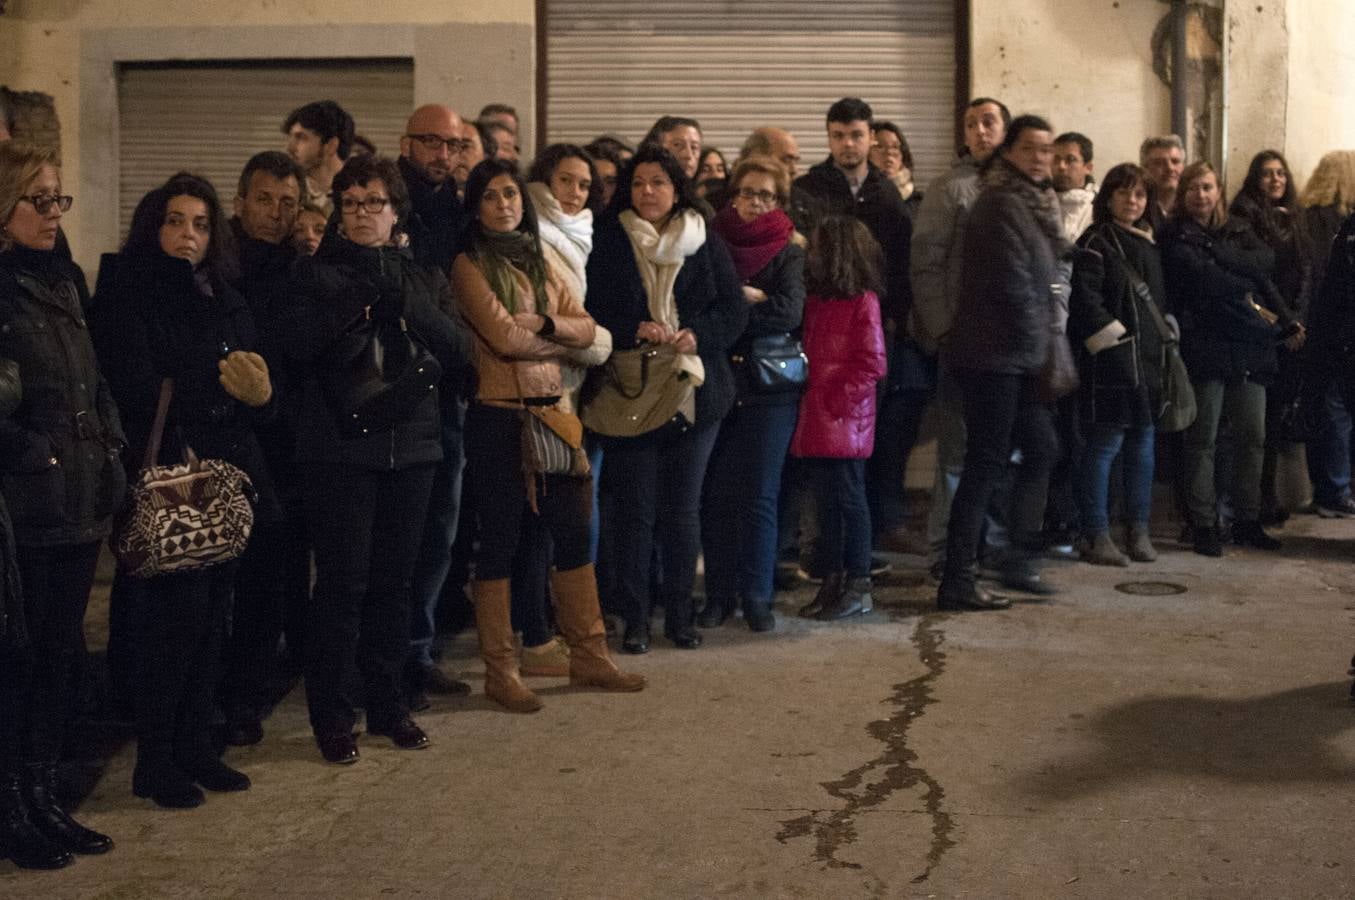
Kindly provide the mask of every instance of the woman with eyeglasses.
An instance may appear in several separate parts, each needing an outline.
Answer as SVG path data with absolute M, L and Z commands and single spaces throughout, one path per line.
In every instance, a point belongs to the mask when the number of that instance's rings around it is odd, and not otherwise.
M 798 385 L 763 386 L 756 377 L 760 338 L 787 341 L 800 329 L 804 306 L 804 242 L 784 210 L 789 198 L 790 178 L 782 164 L 769 157 L 752 156 L 738 163 L 731 176 L 732 202 L 717 214 L 712 227 L 729 249 L 749 313 L 748 324 L 731 354 L 736 390 L 734 406 L 724 420 L 708 468 L 703 494 L 701 535 L 704 555 L 706 604 L 697 622 L 702 628 L 718 628 L 740 605 L 746 626 L 756 632 L 771 631 L 775 625 L 772 607 L 777 542 L 778 500 L 782 471 L 796 423 L 801 390 Z
M 125 480 L 119 456 L 125 443 L 119 414 L 96 359 L 85 317 L 88 294 L 83 272 L 57 247 L 61 221 L 73 198 L 63 194 L 57 153 L 20 142 L 0 143 L 0 359 L 8 360 L 12 388 L 23 397 L 10 416 L 0 419 L 0 492 L 12 518 L 27 642 L 17 616 L 0 642 L 0 853 L 24 868 L 57 868 L 71 863 L 72 853 L 93 854 L 109 851 L 113 841 L 75 822 L 53 796 L 53 778 L 69 713 L 74 662 L 83 651 L 83 620 L 102 541 L 110 533 L 112 515 L 124 496 Z
M 446 372 L 468 365 L 469 349 L 465 333 L 440 306 L 446 282 L 441 273 L 417 265 L 401 234 L 409 209 L 408 192 L 395 163 L 381 157 L 351 158 L 334 178 L 331 197 L 339 214 L 338 232 L 325 238 L 315 256 L 297 262 L 276 327 L 284 352 L 307 373 L 300 413 L 298 453 L 306 463 L 305 507 L 315 554 L 316 575 L 307 643 L 306 690 L 310 721 L 321 755 L 332 764 L 357 762 L 356 713 L 343 684 L 355 661 L 364 686 L 367 733 L 388 737 L 401 750 L 427 747 L 429 737 L 411 720 L 401 676 L 409 645 L 412 578 L 437 461 L 442 459 L 438 395 L 433 386 L 411 411 L 390 414 L 394 423 L 353 433 L 340 429 L 339 416 L 327 400 L 355 375 L 334 350 L 340 336 L 368 328 L 363 322 L 399 323 L 417 347 L 426 348 Z
M 255 522 L 276 520 L 280 513 L 254 427 L 274 412 L 272 383 L 267 364 L 258 353 L 259 336 L 247 301 L 230 285 L 236 269 L 234 237 L 213 186 L 201 177 L 181 172 L 144 196 L 136 207 L 122 251 L 103 256 L 91 314 L 97 348 L 127 428 L 129 448 L 124 460 L 134 479 L 147 456 L 158 408 L 167 389 L 169 398 L 162 439 L 153 465 L 183 464 L 190 448 L 200 458 L 224 459 L 246 472 L 257 492 Z M 217 793 L 249 789 L 250 778 L 221 761 L 212 734 L 224 642 L 239 561 L 214 566 L 139 579 L 118 573 L 110 614 L 110 656 L 126 668 L 136 710 L 137 755 L 132 792 L 169 808 L 195 807 L 205 800 L 200 787 Z

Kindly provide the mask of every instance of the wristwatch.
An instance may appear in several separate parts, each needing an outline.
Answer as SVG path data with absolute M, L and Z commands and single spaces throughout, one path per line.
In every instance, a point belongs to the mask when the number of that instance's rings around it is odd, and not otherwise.
M 547 337 L 552 336 L 555 332 L 555 324 L 552 317 L 542 314 L 543 323 L 540 329 L 538 330 L 537 335 L 541 337 Z

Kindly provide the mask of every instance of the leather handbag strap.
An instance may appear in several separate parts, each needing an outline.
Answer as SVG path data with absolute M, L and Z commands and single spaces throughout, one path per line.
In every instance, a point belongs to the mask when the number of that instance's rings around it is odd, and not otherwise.
M 1168 344 L 1177 343 L 1178 340 L 1157 307 L 1156 298 L 1146 304 L 1162 341 Z M 1111 230 L 1110 235 L 1115 245 L 1127 275 L 1131 282 L 1131 291 L 1137 291 L 1137 285 L 1147 283 L 1129 261 L 1117 235 Z
M 166 377 L 162 380 L 160 390 L 157 410 L 143 460 L 143 470 L 154 466 L 158 458 L 173 391 L 173 378 Z

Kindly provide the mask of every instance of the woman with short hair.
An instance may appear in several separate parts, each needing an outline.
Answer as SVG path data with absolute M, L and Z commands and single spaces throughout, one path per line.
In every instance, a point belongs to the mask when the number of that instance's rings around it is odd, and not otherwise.
M 736 388 L 735 404 L 726 417 L 710 461 L 704 487 L 701 536 L 704 553 L 706 603 L 698 622 L 704 628 L 718 627 L 741 605 L 745 625 L 757 633 L 773 630 L 775 622 L 772 610 L 780 480 L 797 417 L 802 386 L 788 385 L 774 392 L 761 388 L 754 376 L 758 338 L 780 338 L 788 344 L 801 325 L 805 300 L 803 241 L 784 210 L 789 201 L 790 179 L 784 167 L 771 157 L 754 156 L 739 162 L 732 175 L 732 202 L 718 213 L 712 227 L 729 248 L 749 313 L 748 324 L 731 352 Z

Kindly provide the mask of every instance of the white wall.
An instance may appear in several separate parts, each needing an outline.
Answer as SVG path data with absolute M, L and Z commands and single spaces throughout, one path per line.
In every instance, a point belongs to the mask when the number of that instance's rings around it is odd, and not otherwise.
M 1029 111 L 1047 117 L 1058 131 L 1081 131 L 1094 142 L 1097 172 L 1103 172 L 1121 161 L 1137 161 L 1139 144 L 1145 136 L 1170 130 L 1170 90 L 1152 73 L 1151 38 L 1156 24 L 1170 8 L 1158 0 L 971 0 L 972 94 L 992 96 L 1007 104 L 1015 116 Z
M 1323 154 L 1331 149 L 1355 149 L 1355 3 L 1350 0 L 1288 0 L 1288 28 L 1290 59 L 1284 152 L 1299 183 L 1304 183 Z

